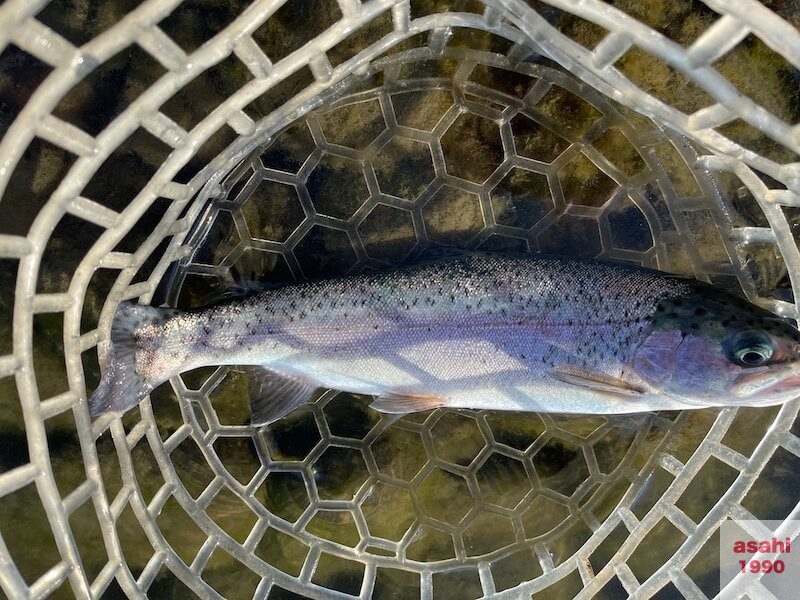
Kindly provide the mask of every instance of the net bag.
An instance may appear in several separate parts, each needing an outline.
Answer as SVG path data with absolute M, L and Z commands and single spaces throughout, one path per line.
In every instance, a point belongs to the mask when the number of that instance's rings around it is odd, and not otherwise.
M 330 598 L 713 597 L 719 593 L 718 531 L 724 519 L 781 519 L 785 536 L 796 536 L 800 463 L 796 400 L 771 409 L 732 408 L 650 414 L 625 419 L 439 410 L 393 419 L 367 408 L 371 399 L 328 390 L 270 427 L 248 425 L 249 376 L 232 367 L 198 369 L 175 378 L 122 417 L 90 418 L 85 398 L 97 386 L 114 308 L 123 300 L 183 307 L 201 306 L 235 290 L 401 265 L 437 247 L 565 254 L 628 262 L 692 276 L 732 290 L 786 318 L 799 318 L 794 296 L 800 265 L 796 237 L 800 220 L 800 36 L 795 2 L 694 2 L 318 0 L 292 1 L 122 0 L 7 0 L 0 9 L 0 587 L 9 598 L 74 597 Z M 750 596 L 767 590 L 755 581 Z

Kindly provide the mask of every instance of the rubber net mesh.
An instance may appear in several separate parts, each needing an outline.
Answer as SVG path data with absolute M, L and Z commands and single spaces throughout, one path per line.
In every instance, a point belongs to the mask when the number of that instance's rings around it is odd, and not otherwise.
M 160 0 L 102 2 L 7 0 L 0 8 L 0 437 L 0 585 L 8 597 L 207 597 L 421 598 L 712 597 L 718 593 L 718 527 L 725 518 L 783 519 L 797 518 L 800 451 L 794 401 L 780 407 L 650 414 L 621 419 L 440 410 L 392 420 L 369 409 L 369 398 L 327 391 L 271 427 L 248 427 L 248 376 L 233 368 L 203 369 L 177 377 L 123 417 L 89 418 L 85 397 L 97 384 L 112 311 L 120 300 L 199 307 L 229 290 L 397 265 L 437 246 L 570 254 L 624 261 L 689 275 L 735 290 L 789 319 L 799 317 L 793 294 L 800 263 L 795 239 L 800 211 L 799 17 L 796 3 L 722 2 L 575 2 L 352 0 L 223 2 Z

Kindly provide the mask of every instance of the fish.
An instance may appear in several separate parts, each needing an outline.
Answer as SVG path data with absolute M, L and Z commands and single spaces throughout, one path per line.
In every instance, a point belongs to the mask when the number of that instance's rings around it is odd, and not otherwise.
M 139 404 L 154 388 L 183 372 L 211 365 L 249 365 L 258 371 L 258 391 L 250 400 L 252 425 L 271 424 L 304 403 L 321 387 L 375 397 L 370 407 L 385 413 L 402 414 L 442 407 L 573 414 L 623 414 L 722 406 L 769 406 L 800 396 L 800 333 L 788 321 L 737 296 L 699 281 L 635 266 L 554 256 L 474 253 L 387 271 L 366 272 L 311 282 L 299 282 L 205 308 L 181 310 L 121 302 L 113 318 L 100 383 L 87 402 L 91 415 L 122 413 Z

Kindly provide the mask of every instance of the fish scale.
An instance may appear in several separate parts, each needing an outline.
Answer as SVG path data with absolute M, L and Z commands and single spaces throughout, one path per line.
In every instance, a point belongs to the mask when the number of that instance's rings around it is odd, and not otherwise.
M 289 285 L 238 301 L 195 311 L 177 312 L 129 304 L 120 305 L 112 327 L 110 362 L 89 404 L 93 413 L 130 408 L 160 383 L 184 371 L 208 365 L 256 365 L 263 368 L 259 393 L 253 399 L 254 422 L 270 422 L 304 401 L 317 386 L 377 396 L 375 408 L 389 412 L 406 412 L 439 406 L 580 413 L 621 413 L 730 403 L 737 389 L 757 390 L 752 404 L 783 402 L 797 383 L 793 380 L 799 339 L 797 331 L 770 313 L 705 284 L 642 268 L 558 257 L 472 254 L 402 269 Z M 752 383 L 736 389 L 741 377 L 758 375 L 766 365 L 736 365 L 738 325 L 767 337 L 775 352 L 769 372 L 781 374 L 765 390 Z M 690 359 L 709 368 L 708 384 L 701 389 L 697 374 L 677 360 Z

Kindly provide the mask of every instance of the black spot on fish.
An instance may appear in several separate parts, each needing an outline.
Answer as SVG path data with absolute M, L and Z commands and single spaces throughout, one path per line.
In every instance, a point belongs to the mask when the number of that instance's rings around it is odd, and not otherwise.
M 695 309 L 694 314 L 699 317 L 701 316 L 705 316 L 707 313 L 707 309 L 703 307 L 699 307 Z

